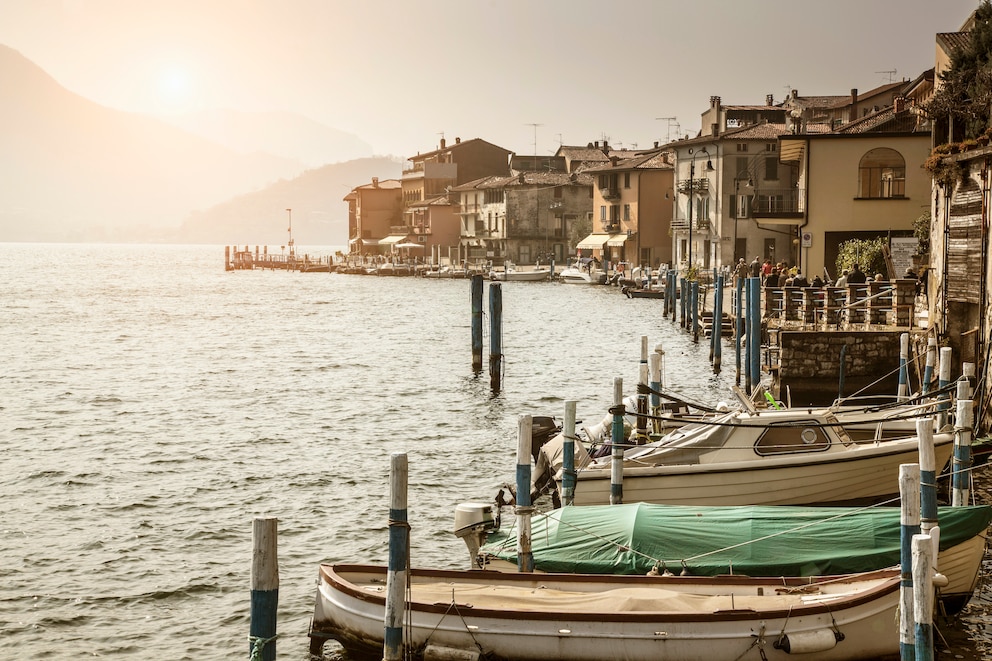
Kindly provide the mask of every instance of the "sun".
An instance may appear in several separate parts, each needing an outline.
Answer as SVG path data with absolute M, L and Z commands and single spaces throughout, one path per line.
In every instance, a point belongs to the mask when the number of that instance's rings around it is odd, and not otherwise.
M 166 65 L 160 69 L 157 81 L 157 101 L 161 109 L 172 112 L 182 112 L 192 108 L 194 94 L 192 77 L 186 68 L 175 65 Z

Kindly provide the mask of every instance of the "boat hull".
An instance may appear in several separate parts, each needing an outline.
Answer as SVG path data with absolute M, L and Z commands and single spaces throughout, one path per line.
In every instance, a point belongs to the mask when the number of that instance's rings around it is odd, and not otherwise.
M 846 579 L 824 582 L 805 595 L 780 593 L 790 579 L 772 581 L 738 578 L 623 577 L 412 570 L 404 620 L 406 649 L 420 659 L 428 645 L 464 654 L 477 654 L 477 658 L 523 661 L 716 661 L 758 657 L 760 647 L 768 660 L 791 658 L 781 646 L 788 645 L 811 661 L 850 661 L 898 655 L 898 571 L 877 572 L 853 581 Z M 353 658 L 382 659 L 386 571 L 384 567 L 322 565 L 311 632 L 312 640 L 336 639 Z

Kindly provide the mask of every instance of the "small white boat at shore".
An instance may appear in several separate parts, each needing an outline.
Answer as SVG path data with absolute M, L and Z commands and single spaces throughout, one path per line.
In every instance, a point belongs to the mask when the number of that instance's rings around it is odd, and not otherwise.
M 405 652 L 418 659 L 445 659 L 525 661 L 729 661 L 748 658 L 776 661 L 798 654 L 811 661 L 857 661 L 898 654 L 899 573 L 897 569 L 839 577 L 802 579 L 754 579 L 739 577 L 614 576 L 567 574 L 515 574 L 496 572 L 411 569 L 409 574 L 404 619 Z M 318 652 L 326 639 L 338 640 L 352 660 L 380 660 L 383 652 L 387 570 L 384 566 L 321 565 L 310 637 Z
M 490 279 L 494 281 L 515 282 L 538 282 L 548 280 L 550 273 L 550 269 L 544 268 L 540 268 L 532 270 L 521 270 L 509 263 L 506 268 L 500 271 L 494 270 L 490 273 Z

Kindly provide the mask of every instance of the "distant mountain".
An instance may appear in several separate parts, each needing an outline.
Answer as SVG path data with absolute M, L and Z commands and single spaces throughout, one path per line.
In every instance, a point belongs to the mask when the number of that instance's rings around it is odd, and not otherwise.
M 183 233 L 177 230 L 192 211 L 210 208 L 237 195 L 260 190 L 278 181 L 280 186 L 306 169 L 301 161 L 259 153 L 244 154 L 148 116 L 108 109 L 69 91 L 17 51 L 0 44 L 0 77 L 4 88 L 0 98 L 0 241 L 168 241 Z M 349 188 L 369 181 L 360 167 L 355 177 L 326 197 L 335 198 L 338 210 L 345 206 L 340 200 Z M 276 203 L 281 209 L 297 203 L 292 200 Z M 222 232 L 225 242 L 237 238 Z M 246 235 L 243 240 L 263 240 Z
M 170 240 L 179 243 L 215 243 L 231 245 L 266 245 L 273 249 L 287 244 L 290 215 L 287 209 L 292 209 L 292 227 L 295 244 L 301 252 L 306 252 L 306 246 L 348 245 L 348 204 L 342 200 L 354 187 L 369 183 L 374 176 L 382 180 L 400 177 L 402 165 L 399 161 L 384 157 L 374 157 L 325 166 L 308 171 L 293 179 L 278 182 L 264 189 L 238 196 L 207 210 L 192 213 Z
M 247 154 L 260 152 L 295 160 L 313 167 L 373 156 L 372 146 L 353 134 L 331 128 L 298 114 L 287 112 L 246 112 L 231 110 L 209 110 L 161 117 L 162 120 L 236 151 Z

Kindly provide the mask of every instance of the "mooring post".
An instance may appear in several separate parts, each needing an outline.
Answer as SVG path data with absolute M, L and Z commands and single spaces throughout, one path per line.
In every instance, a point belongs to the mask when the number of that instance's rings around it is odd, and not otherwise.
M 837 398 L 841 400 L 844 396 L 845 388 L 846 364 L 847 343 L 841 345 L 839 353 L 838 382 L 838 393 Z
M 936 472 L 936 464 L 934 442 L 934 429 L 933 418 L 928 417 L 916 419 L 916 428 L 919 445 L 921 524 L 921 532 L 928 535 L 930 530 L 938 524 Z
M 679 297 L 680 325 L 684 331 L 688 329 L 687 319 L 688 299 L 688 280 L 684 277 L 680 277 L 679 282 Z
M 670 312 L 672 316 L 672 322 L 675 323 L 677 316 L 677 305 L 676 301 L 678 297 L 677 290 L 677 285 L 678 279 L 676 270 L 669 271 L 669 277 L 671 281 L 671 291 L 670 295 L 671 299 L 670 308 Z
M 624 421 L 624 414 L 622 377 L 614 377 L 613 406 L 611 410 L 613 416 L 611 434 L 612 451 L 611 456 L 611 486 L 610 505 L 623 504 L 623 475 L 624 441 L 623 437 Z
M 719 275 L 716 280 L 716 287 L 714 291 L 714 298 L 713 321 L 711 327 L 711 331 L 713 342 L 713 372 L 719 374 L 721 370 L 722 356 L 722 335 L 723 295 L 724 279 L 723 275 Z
M 478 374 L 482 369 L 483 335 L 483 275 L 476 274 L 471 277 L 471 330 L 472 352 L 472 371 Z
M 502 296 L 500 283 L 492 283 L 489 288 L 490 294 L 490 378 L 491 388 L 494 393 L 498 393 L 501 389 L 502 361 L 502 340 L 501 336 L 502 326 Z
M 939 352 L 938 379 L 938 388 L 942 390 L 950 384 L 952 353 L 952 347 L 941 347 Z M 950 393 L 945 392 L 940 395 L 938 407 L 938 421 L 937 426 L 938 430 L 943 428 L 947 423 L 948 412 L 950 407 Z
M 661 365 L 664 352 L 661 344 L 657 344 L 649 357 L 650 369 L 650 386 L 653 391 L 650 399 L 652 415 L 659 416 L 661 411 L 661 401 L 660 396 L 656 393 L 661 391 Z M 662 421 L 654 418 L 652 428 L 655 433 L 660 433 L 661 429 Z
M 909 342 L 910 338 L 908 333 L 902 333 L 900 336 L 900 350 L 899 365 L 898 382 L 897 401 L 904 401 L 909 398 L 908 371 L 909 347 Z
M 914 599 L 913 589 L 912 546 L 912 536 L 920 534 L 920 466 L 916 464 L 902 464 L 899 470 L 899 484 L 901 504 L 900 521 L 901 580 L 900 589 L 899 627 L 900 635 L 900 661 L 915 661 L 915 633 L 913 607 Z
M 637 443 L 645 443 L 648 439 L 647 426 L 648 428 L 648 398 L 647 393 L 641 392 L 641 388 L 638 388 L 637 397 L 636 401 L 637 405 L 636 433 Z M 638 385 L 648 386 L 649 369 L 648 360 L 648 336 L 641 336 L 641 340 Z
M 741 347 L 744 328 L 744 314 L 743 297 L 745 278 L 738 278 L 735 285 L 736 289 L 735 328 L 735 357 L 736 367 L 735 384 L 739 386 L 741 382 Z
M 572 505 L 574 501 L 574 493 L 576 481 L 576 474 L 574 462 L 575 446 L 576 400 L 565 400 L 565 414 L 563 428 L 563 436 L 562 497 L 564 505 Z
M 933 661 L 933 634 L 932 630 L 933 608 L 933 572 L 934 546 L 930 535 L 919 534 L 912 537 L 912 569 L 914 590 L 913 603 L 913 614 L 915 622 L 915 661 Z
M 532 417 L 528 415 L 521 415 L 518 419 L 518 436 L 516 482 L 517 493 L 515 511 L 518 531 L 517 540 L 518 571 L 530 573 L 534 571 L 534 562 L 531 543 L 531 517 L 533 510 L 531 499 L 531 459 L 532 437 Z
M 402 660 L 403 626 L 405 611 L 405 592 L 407 584 L 409 537 L 409 530 L 407 510 L 408 461 L 406 453 L 392 453 L 390 460 L 390 491 L 388 553 L 383 657 L 383 661 L 398 661 Z
M 750 307 L 748 311 L 748 318 L 746 326 L 748 330 L 748 347 L 750 362 L 751 383 L 748 390 L 749 396 L 760 385 L 761 375 L 760 358 L 761 336 L 761 282 L 759 277 L 751 277 L 749 281 L 750 294 L 749 299 Z
M 956 405 L 954 453 L 952 463 L 952 506 L 959 506 L 968 505 L 970 497 L 971 469 L 972 464 L 971 449 L 973 426 L 973 401 L 969 399 L 958 399 Z
M 924 394 L 930 392 L 937 352 L 937 342 L 935 338 L 931 337 L 928 341 L 923 379 L 921 390 Z
M 962 376 L 959 381 L 965 381 L 965 390 L 959 385 L 957 399 L 972 399 L 973 392 L 972 385 L 975 381 L 976 371 L 976 367 L 975 363 L 967 362 L 962 362 Z
M 277 518 L 254 518 L 253 523 L 253 543 L 251 573 L 251 597 L 250 612 L 249 657 L 252 661 L 274 661 L 276 657 L 277 620 L 279 577 L 277 552 L 278 522 Z
M 693 280 L 691 283 L 691 315 L 692 337 L 694 343 L 698 343 L 699 339 L 699 284 L 698 280 Z

